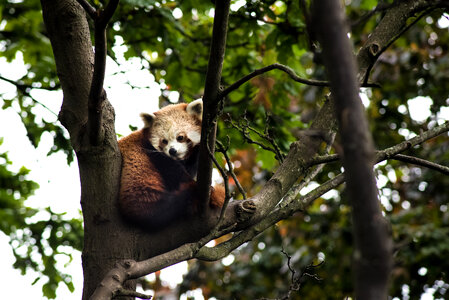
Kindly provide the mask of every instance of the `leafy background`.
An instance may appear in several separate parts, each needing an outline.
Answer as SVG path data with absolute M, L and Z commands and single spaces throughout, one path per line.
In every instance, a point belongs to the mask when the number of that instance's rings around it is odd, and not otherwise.
M 172 290 L 182 293 L 200 288 L 204 297 L 247 299 L 283 297 L 290 289 L 292 269 L 298 277 L 303 273 L 300 290 L 292 294 L 293 298 L 318 299 L 341 299 L 352 295 L 351 253 L 352 247 L 350 210 L 344 188 L 319 198 L 309 207 L 289 220 L 281 222 L 221 261 L 213 263 L 192 261 L 181 285 Z M 133 90 L 150 89 L 160 97 L 154 104 L 163 105 L 173 101 L 190 101 L 202 96 L 213 18 L 213 4 L 209 1 L 174 1 L 122 0 L 108 32 L 110 65 L 118 66 L 116 74 Z M 366 110 L 377 149 L 383 149 L 441 123 L 443 117 L 448 115 L 449 74 L 448 37 L 447 15 L 436 9 L 419 20 L 382 55 L 371 73 L 370 80 L 381 87 L 363 89 Z M 425 292 L 441 299 L 447 297 L 448 281 L 449 230 L 448 193 L 449 177 L 427 169 L 394 161 L 377 165 L 376 170 L 383 212 L 390 221 L 395 245 L 395 263 L 392 276 L 391 296 L 400 299 L 417 299 Z M 276 169 L 278 162 L 273 153 L 253 144 L 249 144 L 239 129 L 248 121 L 253 130 L 249 134 L 252 139 L 267 146 L 273 146 L 254 132 L 265 133 L 272 137 L 281 154 L 285 154 L 302 129 L 306 128 L 322 103 L 328 89 L 297 84 L 281 71 L 272 71 L 250 81 L 228 96 L 219 124 L 218 139 L 227 145 L 239 180 L 249 196 L 255 194 Z M 55 261 L 62 255 L 70 261 L 82 246 L 82 219 L 54 212 L 51 207 L 35 208 L 25 199 L 40 192 L 38 185 L 29 178 L 26 166 L 17 171 L 13 168 L 6 152 L 0 149 L 0 230 L 9 237 L 15 260 L 14 267 L 25 273 L 32 270 L 39 274 L 36 281 L 45 279 L 42 291 L 47 298 L 55 298 L 57 285 L 65 284 L 70 291 L 74 289 L 73 281 L 63 268 L 56 267 Z M 0 57 L 10 63 L 21 56 L 27 73 L 11 82 L 7 70 L 0 70 L 0 80 L 15 87 L 14 93 L 0 93 L 2 108 L 16 111 L 22 122 L 31 145 L 38 147 L 44 135 L 51 136 L 48 155 L 64 154 L 68 164 L 75 159 L 65 130 L 56 120 L 55 110 L 51 119 L 42 115 L 45 105 L 34 96 L 36 90 L 56 91 L 60 89 L 50 45 L 42 20 L 39 0 L 16 1 L 0 0 Z M 255 69 L 277 62 L 287 65 L 301 77 L 325 80 L 320 54 L 306 28 L 309 17 L 301 5 L 309 1 L 233 1 L 229 24 L 228 45 L 224 64 L 222 85 L 227 86 Z M 382 16 L 382 10 L 367 17 L 378 4 L 389 5 L 392 1 L 344 1 L 354 49 L 360 48 Z M 449 166 L 449 140 L 446 134 L 406 153 Z M 135 83 L 119 66 L 129 62 L 151 80 Z M 316 179 L 315 185 L 335 176 L 341 170 L 338 162 L 326 166 Z M 167 284 L 160 281 L 159 273 L 148 282 L 142 282 L 143 286 L 159 292 L 168 288 Z M 425 109 L 418 118 L 412 109 L 417 102 Z M 243 198 L 233 184 L 236 199 Z M 140 126 L 133 120 L 127 120 L 133 127 Z M 42 211 L 46 212 L 43 217 L 34 217 Z M 141 106 L 150 106 L 144 99 Z M 94 1 L 99 7 L 103 1 Z

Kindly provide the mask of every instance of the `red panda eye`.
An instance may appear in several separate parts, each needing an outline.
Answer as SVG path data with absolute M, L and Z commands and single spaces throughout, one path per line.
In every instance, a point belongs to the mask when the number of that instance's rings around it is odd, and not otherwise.
M 184 136 L 181 135 L 177 137 L 177 141 L 180 142 L 182 142 L 184 140 Z
M 168 140 L 164 139 L 162 141 L 163 144 L 167 145 L 168 144 Z

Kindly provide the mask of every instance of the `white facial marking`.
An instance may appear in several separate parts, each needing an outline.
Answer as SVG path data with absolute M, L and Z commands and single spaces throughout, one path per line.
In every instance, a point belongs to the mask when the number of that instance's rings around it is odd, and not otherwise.
M 200 143 L 201 138 L 201 134 L 196 131 L 189 131 L 191 132 L 187 132 L 187 136 L 189 140 L 190 139 L 194 145 L 196 145 Z
M 186 143 L 180 143 L 175 140 L 171 140 L 165 148 L 164 146 L 164 152 L 166 155 L 175 159 L 179 159 L 180 160 L 184 159 L 188 149 Z M 177 151 L 172 155 L 170 152 L 170 150 L 172 151 Z M 173 150 L 170 149 L 175 149 Z

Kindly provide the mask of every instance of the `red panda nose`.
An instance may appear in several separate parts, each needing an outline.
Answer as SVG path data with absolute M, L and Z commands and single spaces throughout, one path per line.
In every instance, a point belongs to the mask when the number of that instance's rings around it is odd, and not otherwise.
M 177 152 L 177 150 L 173 148 L 170 148 L 169 150 L 169 154 L 172 156 L 176 156 Z

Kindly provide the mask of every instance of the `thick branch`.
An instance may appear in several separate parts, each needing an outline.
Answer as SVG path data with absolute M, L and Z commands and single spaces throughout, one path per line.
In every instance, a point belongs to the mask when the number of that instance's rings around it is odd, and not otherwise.
M 296 142 L 291 144 L 289 152 L 275 173 L 268 182 L 264 185 L 259 193 L 252 198 L 248 199 L 246 203 L 252 202 L 252 206 L 257 207 L 255 213 L 250 215 L 244 223 L 239 217 L 239 210 L 242 206 L 241 202 L 230 203 L 224 223 L 229 226 L 236 224 L 235 229 L 241 229 L 257 223 L 262 219 L 266 217 L 286 194 L 302 175 L 303 177 L 305 172 L 309 166 L 307 162 L 321 150 L 321 146 L 323 142 L 325 143 L 329 142 L 329 135 L 336 131 L 336 122 L 331 101 L 326 101 L 311 126 L 310 130 L 316 134 L 305 134 Z M 231 210 L 237 208 L 237 213 Z
M 230 0 L 223 1 L 216 1 L 212 40 L 206 77 L 204 94 L 203 99 L 204 106 L 203 115 L 201 137 L 198 172 L 198 181 L 200 197 L 202 205 L 202 212 L 206 211 L 209 206 L 209 198 L 213 163 L 209 155 L 210 150 L 213 154 L 215 149 L 216 129 L 216 119 L 218 112 L 218 99 L 224 56 L 225 52 L 229 12 Z
M 93 19 L 96 17 L 96 9 L 92 6 L 89 4 L 87 0 L 77 0 L 78 2 L 83 8 L 89 16 Z
M 360 82 L 367 82 L 370 71 L 377 60 L 382 49 L 391 44 L 392 41 L 403 33 L 403 29 L 408 19 L 413 16 L 418 12 L 424 11 L 430 7 L 436 7 L 443 4 L 444 1 L 432 0 L 406 0 L 402 1 L 397 1 L 397 4 L 388 9 L 381 21 L 370 36 L 365 44 L 360 50 L 357 56 L 357 62 L 359 67 L 358 76 Z
M 109 300 L 122 289 L 122 284 L 126 281 L 134 278 L 138 278 L 179 262 L 186 260 L 192 257 L 194 252 L 195 244 L 186 244 L 173 250 L 144 261 L 138 262 L 131 260 L 127 260 L 119 263 L 105 275 L 103 279 L 90 298 L 90 300 Z
M 93 300 L 109 300 L 116 294 L 123 290 L 122 285 L 128 280 L 139 278 L 179 262 L 194 258 L 199 249 L 215 237 L 220 235 L 217 230 L 217 228 L 210 233 L 195 243 L 188 243 L 170 251 L 164 253 L 139 262 L 132 260 L 125 260 L 119 263 L 105 275 L 100 284 L 98 285 L 90 299 Z
M 288 217 L 293 215 L 295 212 L 303 210 L 313 203 L 313 201 L 330 190 L 335 188 L 344 182 L 344 174 L 340 174 L 318 187 L 304 196 L 287 202 L 287 206 L 283 206 L 269 214 L 267 218 L 263 219 L 258 223 L 251 225 L 233 238 L 213 248 L 201 248 L 195 258 L 210 261 L 218 260 L 226 256 L 243 243 L 251 240 L 265 229 Z M 423 133 L 418 136 L 376 153 L 376 163 L 391 158 L 395 159 L 399 153 L 414 146 L 418 145 L 445 132 L 449 131 L 449 122 Z M 313 166 L 316 162 L 323 163 L 329 161 L 335 161 L 339 159 L 339 155 L 329 155 L 327 159 L 320 159 L 325 157 L 323 156 L 312 164 Z
M 288 218 L 296 212 L 303 209 L 309 205 L 316 199 L 330 190 L 335 188 L 344 182 L 344 174 L 340 174 L 323 184 L 299 199 L 291 202 L 288 206 L 276 209 L 259 222 L 250 226 L 236 235 L 231 239 L 212 248 L 202 247 L 195 256 L 195 258 L 208 261 L 214 261 L 226 257 L 231 252 L 244 243 L 251 240 L 266 229 L 272 226 L 281 220 Z
M 373 171 L 374 155 L 374 148 L 361 102 L 358 94 L 359 90 L 352 47 L 347 36 L 343 11 L 338 1 L 330 0 L 314 1 L 313 12 L 313 19 L 323 50 L 324 62 L 331 85 L 332 98 L 335 99 L 335 107 L 341 133 L 344 154 L 343 159 L 343 165 L 345 169 L 348 193 L 352 206 L 353 228 L 355 243 L 355 263 L 354 267 L 356 280 L 355 291 L 356 299 L 386 299 L 388 294 L 388 284 L 392 261 L 391 248 L 392 244 L 385 221 L 382 216 L 377 197 L 378 192 Z
M 93 12 L 94 8 L 84 0 L 78 0 L 89 15 L 93 18 L 95 27 L 94 29 L 95 45 L 94 68 L 89 95 L 88 104 L 88 118 L 87 125 L 89 140 L 92 145 L 98 145 L 102 137 L 102 104 L 106 98 L 106 94 L 103 88 L 105 74 L 107 51 L 106 27 L 118 5 L 119 0 L 110 0 L 105 10 Z

